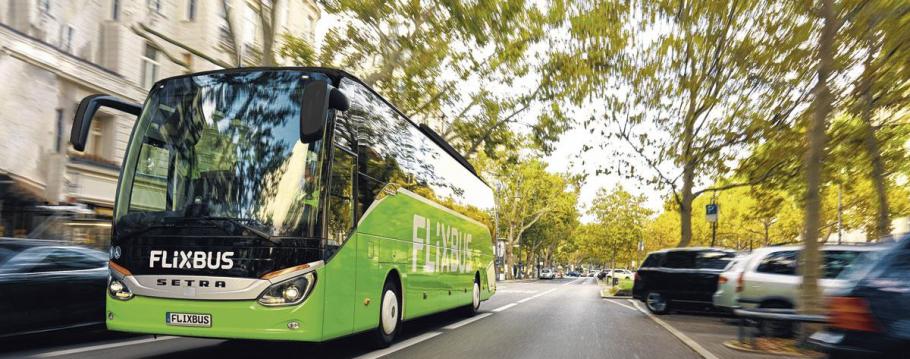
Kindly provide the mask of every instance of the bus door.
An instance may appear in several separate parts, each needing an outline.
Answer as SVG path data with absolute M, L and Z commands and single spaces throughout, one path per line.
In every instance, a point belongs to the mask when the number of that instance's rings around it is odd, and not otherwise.
M 353 239 L 354 215 L 354 181 L 356 154 L 343 146 L 334 145 L 332 149 L 333 157 L 329 182 L 329 192 L 327 196 L 327 257 L 330 257 L 324 271 L 325 279 L 324 333 L 324 337 L 334 337 L 351 333 L 353 328 L 355 298 L 354 298 L 356 267 L 356 243 Z

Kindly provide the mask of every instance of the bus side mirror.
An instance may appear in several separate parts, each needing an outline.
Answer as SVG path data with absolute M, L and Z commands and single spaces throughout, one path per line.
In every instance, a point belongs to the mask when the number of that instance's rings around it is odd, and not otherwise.
M 303 96 L 301 100 L 300 133 L 300 138 L 302 142 L 309 142 L 314 141 L 322 137 L 322 132 L 325 126 L 326 121 L 329 109 L 341 111 L 347 111 L 349 107 L 349 103 L 347 97 L 338 89 L 330 86 L 326 80 L 313 80 L 304 87 Z
M 84 151 L 91 125 L 92 120 L 94 115 L 101 106 L 108 107 L 137 116 L 141 113 L 141 105 L 134 103 L 125 101 L 109 95 L 99 94 L 86 96 L 80 103 L 77 109 L 71 131 L 70 142 L 76 151 Z

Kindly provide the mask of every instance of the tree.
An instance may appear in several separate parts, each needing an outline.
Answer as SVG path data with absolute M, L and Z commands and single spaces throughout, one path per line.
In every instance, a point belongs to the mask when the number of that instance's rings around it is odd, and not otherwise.
M 594 239 L 595 245 L 606 249 L 609 256 L 609 264 L 610 268 L 616 268 L 617 260 L 625 264 L 631 265 L 636 258 L 634 253 L 639 241 L 643 240 L 644 228 L 651 211 L 644 206 L 645 200 L 643 196 L 635 196 L 625 190 L 621 186 L 608 190 L 604 188 L 599 189 L 592 203 L 589 213 L 593 215 L 596 223 L 600 229 L 600 235 Z
M 800 63 L 802 53 L 796 45 L 808 35 L 808 25 L 795 21 L 791 13 L 762 2 L 691 2 L 659 1 L 637 3 L 625 13 L 628 31 L 654 34 L 654 41 L 621 42 L 622 35 L 609 30 L 606 35 L 619 38 L 606 44 L 624 44 L 615 57 L 615 64 L 607 68 L 611 75 L 595 93 L 604 98 L 603 115 L 583 122 L 590 133 L 603 135 L 607 140 L 595 147 L 611 151 L 619 158 L 627 158 L 630 152 L 641 160 L 645 168 L 639 168 L 632 162 L 622 159 L 615 163 L 604 163 L 599 171 L 644 180 L 660 189 L 669 190 L 680 217 L 680 247 L 688 246 L 692 239 L 692 204 L 701 194 L 759 183 L 775 173 L 779 166 L 774 163 L 764 167 L 764 173 L 741 183 L 729 183 L 720 187 L 708 187 L 703 184 L 731 172 L 730 164 L 743 157 L 741 149 L 758 140 L 763 132 L 788 120 L 799 101 L 807 70 Z M 614 138 L 620 139 L 626 146 L 615 146 Z
M 552 90 L 559 81 L 550 78 L 546 64 L 546 51 L 534 50 L 547 44 L 549 30 L 562 24 L 566 5 L 561 1 L 540 2 L 503 0 L 475 2 L 452 1 L 445 2 L 327 0 L 323 2 L 326 12 L 339 17 L 341 25 L 329 31 L 316 61 L 322 65 L 341 67 L 357 75 L 387 98 L 415 121 L 428 123 L 468 159 L 483 151 L 495 156 L 497 146 L 510 144 L 513 140 L 510 127 L 522 120 L 530 125 L 530 138 L 537 147 L 545 150 L 567 127 L 563 109 L 553 103 L 560 99 Z M 534 122 L 522 117 L 534 107 L 542 112 Z
M 522 248 L 526 249 L 528 256 L 527 263 L 533 263 L 544 262 L 544 266 L 549 267 L 553 266 L 557 251 L 564 241 L 569 238 L 579 224 L 579 213 L 577 208 L 579 192 L 579 185 L 570 185 L 561 196 L 554 198 L 553 210 L 545 214 L 524 233 L 521 238 Z
M 572 192 L 567 193 L 568 182 L 564 177 L 547 172 L 545 164 L 537 159 L 532 159 L 513 163 L 506 163 L 490 174 L 495 193 L 497 213 L 500 232 L 497 237 L 505 239 L 506 249 L 505 255 L 507 268 L 513 268 L 515 264 L 515 255 L 513 247 L 518 245 L 521 241 L 525 232 L 539 221 L 544 216 L 555 211 L 562 197 L 572 196 Z M 510 270 L 507 274 L 507 278 L 512 279 L 513 275 Z
M 833 67 L 834 51 L 834 40 L 838 25 L 833 0 L 823 0 L 819 12 L 819 17 L 823 24 L 819 39 L 817 81 L 814 92 L 813 111 L 806 135 L 807 149 L 804 159 L 806 190 L 804 199 L 805 207 L 804 229 L 802 234 L 804 246 L 800 256 L 800 270 L 802 277 L 798 306 L 803 314 L 821 314 L 823 308 L 820 289 L 818 285 L 821 269 L 821 255 L 818 242 L 818 233 L 820 225 L 822 172 L 825 155 L 827 118 L 832 110 L 832 100 L 828 82 Z M 807 338 L 816 327 L 808 325 L 801 337 Z
M 896 65 L 910 61 L 910 50 L 907 45 L 910 41 L 910 20 L 905 16 L 910 9 L 906 3 L 883 1 L 865 1 L 847 5 L 856 9 L 844 23 L 844 32 L 848 40 L 866 56 L 862 59 L 862 74 L 857 78 L 853 91 L 847 99 L 851 103 L 847 105 L 849 110 L 862 121 L 862 146 L 871 166 L 869 176 L 874 183 L 876 204 L 876 224 L 868 234 L 868 239 L 872 240 L 891 233 L 891 224 L 887 185 L 887 171 L 882 157 L 880 128 L 893 124 L 895 112 L 907 106 L 910 99 L 910 75 L 905 66 Z

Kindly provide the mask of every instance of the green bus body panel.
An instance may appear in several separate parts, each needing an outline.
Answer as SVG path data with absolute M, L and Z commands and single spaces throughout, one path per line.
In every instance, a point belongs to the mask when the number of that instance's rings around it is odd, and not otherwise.
M 378 304 L 386 274 L 393 270 L 399 273 L 403 285 L 404 318 L 408 319 L 470 304 L 474 278 L 479 272 L 483 299 L 488 299 L 492 293 L 487 281 L 487 268 L 493 264 L 492 243 L 489 229 L 484 225 L 408 191 L 399 190 L 397 194 L 387 196 L 373 203 L 357 227 L 356 248 L 360 249 L 357 274 L 356 297 L 362 306 L 355 311 L 355 326 L 358 330 L 377 327 L 379 318 L 378 305 L 363 305 L 363 301 L 368 298 Z M 341 251 L 351 250 L 350 243 Z
M 322 341 L 376 328 L 379 322 L 379 310 L 384 282 L 393 271 L 398 274 L 403 295 L 404 320 L 471 304 L 472 287 L 475 275 L 480 275 L 481 299 L 488 300 L 495 290 L 492 274 L 493 255 L 490 232 L 486 226 L 410 192 L 401 190 L 373 203 L 349 239 L 323 267 L 316 270 L 317 279 L 313 291 L 301 305 L 286 307 L 265 307 L 254 301 L 213 301 L 136 297 L 125 302 L 107 297 L 107 309 L 115 318 L 106 320 L 109 329 L 119 331 L 205 337 L 309 341 Z M 165 324 L 166 312 L 212 314 L 212 328 L 174 327 Z M 298 330 L 288 329 L 287 324 L 293 320 L 301 322 Z

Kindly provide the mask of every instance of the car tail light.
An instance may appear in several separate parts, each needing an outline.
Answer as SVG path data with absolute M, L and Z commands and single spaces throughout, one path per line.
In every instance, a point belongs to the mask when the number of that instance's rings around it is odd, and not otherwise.
M 718 285 L 722 285 L 728 282 L 728 280 L 726 276 L 722 275 L 721 274 L 718 278 Z
M 737 281 L 736 290 L 737 293 L 741 293 L 743 291 L 744 287 L 744 272 L 741 272 L 738 277 Z
M 829 302 L 830 322 L 832 327 L 839 329 L 872 332 L 880 332 L 869 310 L 868 303 L 865 299 L 856 297 L 833 297 Z

